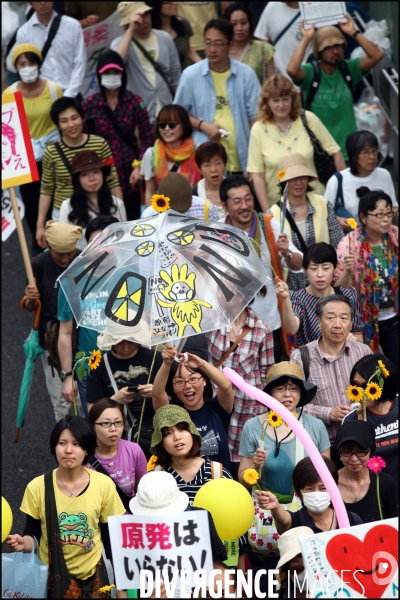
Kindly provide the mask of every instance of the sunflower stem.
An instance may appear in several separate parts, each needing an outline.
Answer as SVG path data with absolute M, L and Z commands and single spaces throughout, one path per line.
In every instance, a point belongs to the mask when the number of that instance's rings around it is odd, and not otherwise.
M 363 420 L 366 421 L 367 421 L 366 406 L 366 398 L 364 397 L 362 402 L 363 408 Z
M 383 520 L 383 515 L 381 505 L 380 497 L 379 482 L 379 471 L 376 475 L 377 485 L 377 495 L 379 512 L 381 520 Z

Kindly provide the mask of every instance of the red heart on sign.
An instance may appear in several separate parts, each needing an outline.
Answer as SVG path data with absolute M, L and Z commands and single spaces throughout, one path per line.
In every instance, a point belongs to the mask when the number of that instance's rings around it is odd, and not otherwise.
M 395 528 L 388 525 L 377 525 L 368 531 L 363 541 L 350 534 L 338 534 L 327 543 L 326 550 L 326 556 L 333 570 L 337 570 L 337 575 L 341 578 L 341 571 L 344 571 L 342 579 L 350 587 L 365 598 L 380 598 L 393 578 L 398 568 L 398 532 Z

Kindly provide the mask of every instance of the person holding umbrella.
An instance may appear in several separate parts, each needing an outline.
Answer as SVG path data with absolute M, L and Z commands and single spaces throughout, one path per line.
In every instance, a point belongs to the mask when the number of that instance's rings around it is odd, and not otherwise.
M 48 360 L 49 354 L 46 348 L 45 335 L 47 323 L 51 320 L 57 318 L 57 290 L 55 283 L 59 277 L 80 252 L 75 248 L 82 234 L 82 229 L 78 226 L 60 223 L 53 221 L 48 221 L 45 230 L 45 235 L 49 250 L 35 256 L 31 263 L 35 279 L 35 285 L 27 284 L 25 290 L 25 297 L 24 308 L 31 312 L 38 310 L 38 299 L 41 303 L 41 308 L 39 322 L 39 344 L 42 350 L 41 358 L 45 376 L 46 386 L 54 411 L 56 422 L 73 411 L 73 405 L 65 400 L 62 395 L 62 380 L 50 365 Z

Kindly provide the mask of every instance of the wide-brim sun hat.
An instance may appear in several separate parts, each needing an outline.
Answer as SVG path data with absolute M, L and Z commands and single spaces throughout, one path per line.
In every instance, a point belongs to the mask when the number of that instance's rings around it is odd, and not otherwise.
M 175 479 L 171 474 L 164 471 L 152 471 L 143 476 L 139 482 L 136 496 L 129 501 L 129 510 L 135 515 L 164 515 L 184 512 L 189 503 L 189 498 L 187 494 L 179 490 Z
M 43 59 L 42 54 L 38 47 L 33 44 L 29 43 L 23 43 L 15 46 L 13 51 L 11 61 L 14 68 L 15 68 L 16 62 L 19 56 L 27 52 L 30 52 L 36 55 L 40 59 L 41 63 Z
M 121 20 L 119 24 L 121 27 L 130 23 L 130 19 L 133 15 L 137 13 L 141 13 L 149 11 L 153 9 L 144 2 L 120 2 L 117 7 L 117 9 L 121 16 Z
M 313 535 L 313 531 L 310 527 L 300 526 L 291 529 L 283 533 L 278 540 L 278 547 L 280 554 L 280 558 L 277 564 L 278 569 L 290 561 L 302 552 L 298 539 L 299 536 L 304 536 Z
M 110 351 L 112 347 L 124 341 L 129 341 L 148 346 L 150 345 L 150 330 L 148 324 L 142 319 L 136 326 L 129 326 L 120 324 L 106 317 L 106 327 L 102 333 L 100 333 L 97 339 L 97 345 L 100 350 L 105 351 Z M 128 320 L 133 320 L 134 316 L 134 312 L 130 309 L 128 309 Z
M 200 446 L 202 445 L 202 438 L 197 428 L 191 419 L 189 412 L 180 406 L 169 404 L 158 409 L 155 414 L 153 420 L 153 431 L 150 448 L 150 453 L 157 456 L 157 447 L 162 443 L 162 429 L 165 427 L 173 427 L 180 423 L 187 423 L 189 428 L 190 433 L 198 439 Z
M 312 401 L 316 394 L 318 389 L 316 385 L 308 381 L 304 380 L 301 368 L 295 363 L 287 361 L 283 361 L 272 366 L 267 373 L 266 384 L 263 391 L 271 395 L 270 393 L 272 388 L 277 386 L 273 385 L 275 382 L 283 377 L 288 377 L 301 388 L 301 395 L 299 403 L 297 404 L 297 408 L 303 407 Z
M 317 180 L 318 178 L 317 174 L 310 169 L 307 165 L 306 159 L 299 153 L 290 153 L 281 158 L 278 164 L 278 172 L 286 171 L 279 179 L 280 183 L 282 183 L 298 177 L 309 177 L 310 180 Z
M 339 44 L 346 46 L 346 40 L 344 36 L 341 31 L 337 28 L 333 26 L 326 26 L 317 30 L 314 36 L 313 41 L 313 54 L 315 58 L 318 58 L 318 54 L 324 50 L 327 47 Z

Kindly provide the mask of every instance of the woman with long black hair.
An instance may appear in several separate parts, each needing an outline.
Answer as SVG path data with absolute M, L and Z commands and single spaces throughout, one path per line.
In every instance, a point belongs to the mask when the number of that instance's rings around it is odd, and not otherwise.
M 85 248 L 87 244 L 85 237 L 86 228 L 92 219 L 100 215 L 112 215 L 120 221 L 127 221 L 126 211 L 123 201 L 112 195 L 106 181 L 113 159 L 109 159 L 111 164 L 107 165 L 101 161 L 96 152 L 88 149 L 75 154 L 71 162 L 72 174 L 72 180 L 74 191 L 71 197 L 63 202 L 60 209 L 59 221 L 66 223 L 82 226 L 82 237 L 77 244 L 77 248 L 81 250 Z

